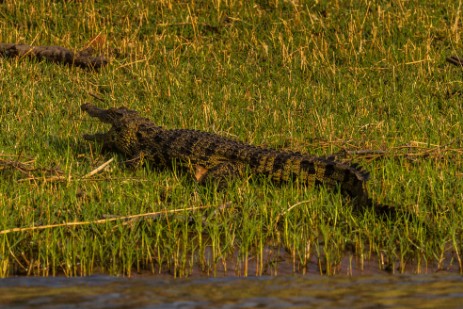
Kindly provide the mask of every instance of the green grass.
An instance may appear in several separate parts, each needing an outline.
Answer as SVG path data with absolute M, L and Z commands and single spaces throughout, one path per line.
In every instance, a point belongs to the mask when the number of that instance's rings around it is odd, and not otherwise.
M 95 273 L 130 276 L 138 272 L 167 273 L 182 277 L 199 273 L 212 276 L 277 273 L 281 262 L 277 249 L 285 249 L 295 272 L 336 274 L 341 260 L 348 255 L 361 264 L 372 260 L 381 268 L 403 273 L 408 266 L 413 273 L 456 265 L 461 272 L 463 210 L 462 153 L 463 109 L 461 104 L 463 71 L 444 62 L 447 56 L 462 53 L 460 12 L 457 3 L 434 1 L 319 2 L 285 1 L 46 1 L 23 4 L 19 1 L 6 0 L 0 7 L 0 41 L 40 45 L 58 45 L 76 49 L 84 47 L 98 35 L 104 36 L 98 51 L 111 58 L 111 64 L 97 72 L 24 59 L 0 59 L 0 159 L 24 162 L 31 158 L 32 180 L 12 166 L 0 169 L 0 230 L 75 222 L 90 222 L 106 218 L 204 206 L 210 208 L 148 218 L 13 232 L 0 235 L 0 277 L 19 275 L 89 275 Z M 303 188 L 291 185 L 275 186 L 267 181 L 235 180 L 225 194 L 216 192 L 212 186 L 200 187 L 184 173 L 151 169 L 127 170 L 122 163 L 124 157 L 101 153 L 99 146 L 83 141 L 82 134 L 108 128 L 80 112 L 80 105 L 89 101 L 102 107 L 126 106 L 139 111 L 166 128 L 195 128 L 257 144 L 324 155 L 344 150 L 384 150 L 386 155 L 376 160 L 353 157 L 372 173 L 369 189 L 374 199 L 416 213 L 418 220 L 383 221 L 370 211 L 355 214 L 348 203 L 332 191 Z M 80 178 L 113 156 L 117 159 L 103 171 L 85 180 Z M 59 169 L 65 180 L 52 180 Z M 429 232 L 421 222 L 429 222 L 434 228 Z M 96 101 L 92 95 L 102 98 L 105 102 Z

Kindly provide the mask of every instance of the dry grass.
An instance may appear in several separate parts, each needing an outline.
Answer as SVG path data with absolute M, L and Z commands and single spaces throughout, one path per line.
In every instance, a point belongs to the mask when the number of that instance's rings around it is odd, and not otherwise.
M 111 60 L 110 65 L 96 72 L 27 59 L 1 59 L 0 90 L 3 102 L 0 108 L 0 232 L 0 275 L 86 275 L 98 272 L 131 275 L 133 271 L 170 272 L 177 276 L 189 276 L 194 268 L 218 276 L 217 265 L 235 265 L 237 274 L 264 274 L 267 264 L 278 269 L 278 257 L 266 258 L 267 247 L 283 248 L 289 255 L 295 272 L 308 272 L 314 264 L 318 273 L 337 274 L 341 259 L 349 253 L 359 264 L 376 259 L 380 268 L 394 272 L 423 272 L 437 269 L 461 269 L 462 211 L 462 94 L 461 69 L 445 62 L 445 58 L 461 51 L 461 4 L 431 1 L 417 3 L 404 1 L 355 3 L 331 2 L 306 3 L 298 1 L 195 1 L 132 1 L 116 3 L 96 1 L 46 1 L 30 3 L 8 0 L 0 5 L 0 41 L 36 45 L 60 45 L 77 51 L 91 46 Z M 79 106 L 90 100 L 103 107 L 126 106 L 140 111 L 164 127 L 201 129 L 253 143 L 323 155 L 337 154 L 342 159 L 355 159 L 371 172 L 370 193 L 378 202 L 391 204 L 417 215 L 417 221 L 384 222 L 369 212 L 356 214 L 340 196 L 323 189 L 314 191 L 292 185 L 277 187 L 270 183 L 246 179 L 232 183 L 226 194 L 216 192 L 213 187 L 198 187 L 190 177 L 177 171 L 127 170 L 116 155 L 114 164 L 97 169 L 112 157 L 80 137 L 104 127 L 81 114 Z M 213 208 L 228 205 L 225 209 L 193 211 L 159 220 L 141 220 L 127 226 L 121 218 L 167 211 L 198 209 L 205 206 Z M 73 222 L 86 223 L 77 229 L 66 225 Z M 427 222 L 435 228 L 430 232 L 422 222 Z

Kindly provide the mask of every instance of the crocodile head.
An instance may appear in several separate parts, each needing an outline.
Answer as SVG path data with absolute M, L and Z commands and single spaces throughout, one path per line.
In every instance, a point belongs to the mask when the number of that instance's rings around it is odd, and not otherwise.
M 120 123 L 123 119 L 132 118 L 140 118 L 138 112 L 128 109 L 124 107 L 118 108 L 112 108 L 105 110 L 97 107 L 89 103 L 81 105 L 81 110 L 86 112 L 92 117 L 97 117 L 100 121 L 114 125 Z
M 109 131 L 105 133 L 87 134 L 84 135 L 84 139 L 97 142 L 102 143 L 104 148 L 110 150 L 117 150 L 130 157 L 138 154 L 139 150 L 139 142 L 137 134 L 140 124 L 144 123 L 143 118 L 135 111 L 124 108 L 111 108 L 106 110 L 98 108 L 90 104 L 85 104 L 80 107 L 92 117 L 96 117 L 102 122 L 111 124 L 112 126 Z

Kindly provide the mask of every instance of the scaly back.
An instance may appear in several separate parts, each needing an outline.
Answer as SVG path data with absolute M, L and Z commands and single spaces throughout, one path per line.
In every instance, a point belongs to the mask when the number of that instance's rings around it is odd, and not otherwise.
M 323 185 L 335 188 L 339 187 L 343 193 L 355 199 L 360 203 L 370 203 L 366 189 L 365 184 L 369 177 L 368 173 L 356 165 L 343 163 L 323 158 L 297 152 L 283 151 L 255 146 L 233 140 L 210 133 L 187 129 L 167 130 L 155 125 L 148 119 L 141 117 L 138 112 L 124 108 L 100 109 L 90 104 L 84 104 L 81 109 L 92 116 L 112 125 L 111 129 L 105 134 L 86 135 L 85 139 L 103 142 L 106 147 L 120 151 L 130 159 L 142 153 L 150 160 L 167 165 L 175 159 L 208 169 L 212 169 L 216 166 L 225 162 L 241 166 L 248 165 L 255 174 L 266 175 L 276 182 L 284 182 L 295 180 L 310 186 Z

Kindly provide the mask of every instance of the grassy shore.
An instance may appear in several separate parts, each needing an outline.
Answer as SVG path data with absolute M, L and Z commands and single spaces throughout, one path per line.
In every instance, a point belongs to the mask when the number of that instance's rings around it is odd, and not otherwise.
M 446 56 L 463 54 L 461 7 L 449 1 L 321 1 L 309 4 L 302 1 L 44 1 L 26 2 L 6 0 L 0 6 L 0 42 L 63 46 L 78 50 L 91 45 L 112 61 L 98 72 L 26 59 L 0 58 L 0 277 L 19 275 L 87 275 L 98 273 L 129 276 L 139 273 L 166 274 L 183 277 L 198 273 L 211 276 L 276 274 L 280 264 L 289 263 L 295 273 L 328 274 L 345 273 L 339 266 L 347 255 L 357 266 L 372 260 L 381 269 L 396 273 L 407 271 L 419 273 L 450 269 L 462 272 L 463 182 L 462 140 L 463 122 L 463 69 L 445 63 Z M 124 167 L 122 156 L 101 153 L 101 147 L 82 140 L 82 134 L 108 128 L 80 112 L 80 105 L 89 101 L 101 107 L 125 106 L 137 110 L 166 128 L 192 128 L 211 132 L 255 144 L 326 155 L 343 151 L 372 173 L 368 188 L 375 200 L 415 214 L 414 220 L 381 220 L 371 210 L 356 214 L 340 195 L 323 188 L 317 190 L 291 185 L 276 186 L 265 180 L 244 179 L 234 181 L 224 194 L 211 186 L 200 187 L 185 173 L 146 168 L 133 171 Z M 113 157 L 106 169 L 86 175 Z

